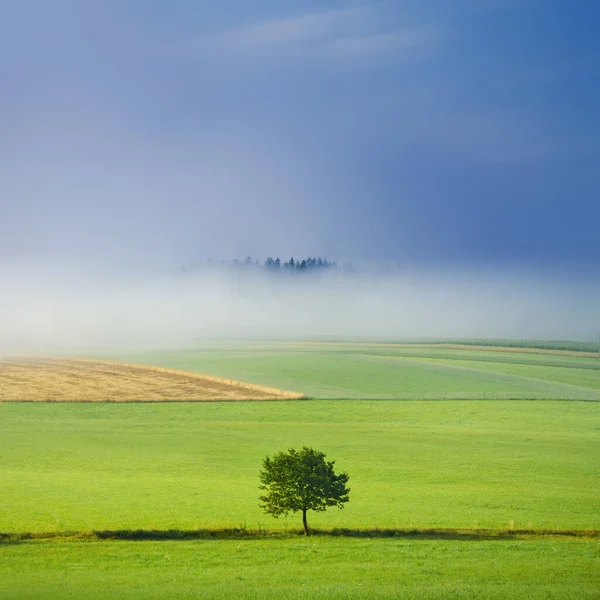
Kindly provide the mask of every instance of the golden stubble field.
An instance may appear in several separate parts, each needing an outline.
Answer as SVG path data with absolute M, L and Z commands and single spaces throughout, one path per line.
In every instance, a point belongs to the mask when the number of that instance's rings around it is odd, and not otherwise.
M 73 358 L 11 358 L 0 360 L 0 401 L 61 402 L 127 402 L 198 401 L 284 400 L 303 398 L 302 394 L 223 378 L 166 368 L 91 359 Z

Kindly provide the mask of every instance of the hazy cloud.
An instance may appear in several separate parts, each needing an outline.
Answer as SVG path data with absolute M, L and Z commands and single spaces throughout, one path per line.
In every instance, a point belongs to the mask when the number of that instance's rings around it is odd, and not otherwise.
M 83 271 L 71 265 L 33 267 L 22 264 L 0 267 L 0 287 L 5 291 L 0 299 L 0 355 L 19 353 L 68 353 L 177 347 L 182 348 L 213 340 L 312 340 L 333 339 L 396 340 L 421 337 L 446 338 L 470 337 L 544 339 L 594 339 L 600 313 L 595 299 L 600 289 L 589 281 L 530 272 L 436 271 L 412 269 L 396 274 L 343 276 L 336 272 L 318 277 L 306 274 L 269 276 L 263 273 L 218 271 L 159 275 Z
M 237 27 L 215 35 L 214 40 L 226 46 L 237 49 L 246 49 L 264 47 L 272 47 L 286 44 L 326 39 L 342 35 L 346 32 L 359 30 L 363 21 L 372 15 L 372 10 L 365 8 L 349 8 L 302 15 L 288 18 L 268 20 L 260 23 Z
M 382 54 L 394 54 L 413 49 L 421 49 L 433 46 L 439 40 L 438 30 L 430 26 L 416 26 L 403 29 L 350 37 L 337 38 L 323 44 L 321 51 L 323 56 L 337 58 L 367 57 Z
M 268 64 L 290 59 L 326 62 L 333 64 L 342 61 L 388 57 L 402 58 L 410 52 L 430 50 L 440 39 L 440 28 L 429 23 L 405 23 L 383 11 L 375 4 L 358 7 L 317 12 L 235 27 L 209 36 L 195 43 L 189 43 L 183 51 L 199 57 L 209 53 L 241 62 L 246 62 L 251 59 L 266 59 Z

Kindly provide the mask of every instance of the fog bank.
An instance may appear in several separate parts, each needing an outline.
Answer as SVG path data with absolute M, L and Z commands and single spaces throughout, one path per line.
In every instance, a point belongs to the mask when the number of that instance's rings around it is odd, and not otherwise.
M 391 274 L 361 274 L 345 275 L 340 272 L 297 275 L 215 269 L 194 273 L 130 275 L 101 272 L 90 273 L 78 268 L 35 267 L 21 265 L 1 266 L 0 272 L 0 354 L 66 354 L 192 347 L 208 340 L 342 340 L 397 341 L 419 338 L 492 338 L 596 340 L 600 319 L 598 285 L 591 279 L 528 273 L 486 273 L 474 270 L 444 271 L 409 269 Z

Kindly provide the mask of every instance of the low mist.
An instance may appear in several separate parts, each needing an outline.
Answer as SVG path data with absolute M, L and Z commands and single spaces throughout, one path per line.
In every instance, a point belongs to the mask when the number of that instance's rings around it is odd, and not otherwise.
M 280 341 L 329 340 L 399 341 L 421 339 L 492 338 L 594 340 L 600 324 L 599 287 L 591 278 L 521 270 L 489 272 L 482 269 L 403 268 L 390 273 L 371 272 L 349 273 L 337 269 L 320 273 L 270 273 L 258 268 L 237 269 L 220 266 L 196 271 L 140 275 L 101 271 L 90 272 L 78 266 L 0 265 L 0 355 L 72 354 L 193 347 L 206 341 L 276 340 Z

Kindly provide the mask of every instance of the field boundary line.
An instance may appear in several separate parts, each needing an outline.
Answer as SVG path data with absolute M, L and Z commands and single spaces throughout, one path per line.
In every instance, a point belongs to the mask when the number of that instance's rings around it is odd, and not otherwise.
M 300 399 L 305 396 L 300 393 L 262 385 L 226 378 L 179 369 L 134 363 L 115 361 L 105 359 L 83 358 L 60 358 L 57 360 L 67 360 L 73 362 L 78 362 L 102 364 L 109 366 L 117 366 L 151 371 L 153 372 L 183 376 L 204 381 L 207 381 L 239 388 L 262 392 L 279 396 L 283 398 L 294 399 Z
M 365 529 L 334 528 L 330 529 L 312 529 L 310 535 L 324 537 L 386 538 L 421 540 L 492 541 L 529 540 L 551 539 L 556 540 L 591 540 L 600 539 L 600 530 L 594 529 L 577 530 L 571 529 L 558 529 L 454 528 L 373 528 Z M 232 540 L 267 538 L 286 538 L 305 535 L 302 529 L 249 529 L 241 528 L 211 528 L 187 530 L 172 529 L 166 530 L 145 529 L 127 530 L 58 531 L 42 532 L 28 532 L 0 533 L 0 544 L 7 544 L 30 541 L 74 540 L 120 541 L 184 541 L 210 539 Z

